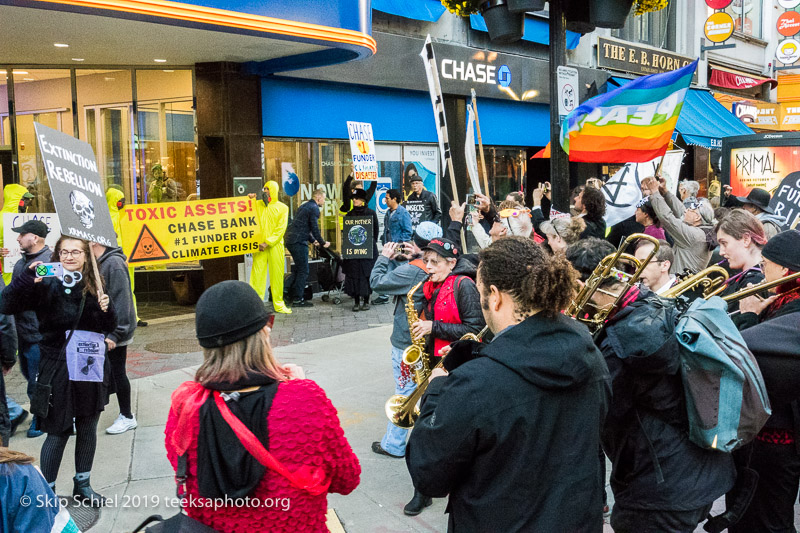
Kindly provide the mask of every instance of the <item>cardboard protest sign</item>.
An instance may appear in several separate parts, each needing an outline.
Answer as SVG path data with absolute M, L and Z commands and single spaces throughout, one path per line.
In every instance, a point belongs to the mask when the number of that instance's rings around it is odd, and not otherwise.
M 45 239 L 45 244 L 53 250 L 62 233 L 57 214 L 53 213 L 3 213 L 3 230 L 4 246 L 9 250 L 9 254 L 4 257 L 3 272 L 11 272 L 16 264 L 21 258 L 21 251 L 18 244 L 17 239 L 20 234 L 13 231 L 12 228 L 19 227 L 29 220 L 38 220 L 44 222 L 50 231 Z
M 373 220 L 371 215 L 369 216 L 346 216 L 343 218 L 342 241 L 342 259 L 373 259 L 373 236 L 376 229 L 373 225 Z
M 71 136 L 34 122 L 34 127 L 38 146 L 44 165 L 50 188 L 63 235 L 82 240 L 95 242 L 110 247 L 116 247 L 116 236 L 94 154 L 90 145 Z
M 369 180 L 373 181 L 378 179 L 378 167 L 371 123 L 353 122 L 348 121 L 347 126 L 351 149 L 354 171 L 354 178 L 357 180 Z
M 800 217 L 800 172 L 792 172 L 785 177 L 777 189 L 770 202 L 769 207 L 774 211 L 775 215 L 786 218 L 786 226 L 793 229 L 797 228 Z
M 231 198 L 148 204 L 127 205 L 120 214 L 120 222 L 124 247 L 123 251 L 132 265 L 146 265 L 188 261 L 246 254 L 258 251 L 260 230 L 256 215 L 254 198 Z

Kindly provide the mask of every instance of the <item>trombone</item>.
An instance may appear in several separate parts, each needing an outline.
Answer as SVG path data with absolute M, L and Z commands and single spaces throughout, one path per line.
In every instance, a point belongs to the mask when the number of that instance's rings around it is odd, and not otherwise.
M 385 404 L 385 412 L 391 423 L 400 428 L 409 429 L 413 427 L 420 413 L 418 405 L 419 401 L 429 385 L 433 370 L 441 367 L 446 356 L 443 356 L 422 382 L 418 384 L 415 390 L 408 396 L 397 394 L 390 397 Z M 481 341 L 482 337 L 488 332 L 489 327 L 485 326 L 477 335 L 473 333 L 467 333 L 458 340 L 466 340 Z
M 564 314 L 587 324 L 592 334 L 597 333 L 602 327 L 611 312 L 618 306 L 630 289 L 639 279 L 645 268 L 658 252 L 659 248 L 658 240 L 651 236 L 639 233 L 635 233 L 626 238 L 615 253 L 607 256 L 599 263 L 580 291 L 573 299 Z M 653 249 L 644 261 L 640 261 L 624 251 L 632 244 L 641 239 L 648 241 L 654 245 Z M 615 298 L 612 304 L 599 307 L 591 302 L 593 296 L 597 291 Z M 605 281 L 610 279 L 615 279 L 621 283 L 622 287 L 619 292 L 615 293 L 601 287 Z M 633 266 L 635 270 L 633 274 L 626 273 L 621 267 L 626 264 Z
M 740 300 L 744 298 L 781 285 L 794 280 L 800 278 L 800 272 L 796 272 L 786 276 L 769 282 L 765 281 L 722 297 L 723 300 L 729 303 Z
M 699 288 L 703 289 L 702 298 L 707 299 L 724 291 L 727 286 L 728 272 L 722 267 L 715 265 L 709 267 L 686 278 L 660 295 L 665 298 L 677 298 L 688 292 Z

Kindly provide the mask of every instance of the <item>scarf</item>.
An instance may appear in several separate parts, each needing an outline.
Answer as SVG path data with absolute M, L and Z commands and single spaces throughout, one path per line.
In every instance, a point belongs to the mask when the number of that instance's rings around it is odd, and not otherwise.
M 795 300 L 800 299 L 800 283 L 796 280 L 792 283 L 787 283 L 778 287 L 779 295 L 764 311 L 764 320 L 769 319 L 775 316 L 781 307 Z
M 213 394 L 209 394 L 199 410 L 200 428 L 198 439 L 197 470 L 198 489 L 201 496 L 208 498 L 222 498 L 227 496 L 233 499 L 245 497 L 252 492 L 264 476 L 266 468 L 247 451 L 215 405 Z M 264 375 L 252 373 L 235 382 L 204 382 L 204 387 L 211 390 L 226 391 L 236 390 L 257 386 L 255 391 L 230 393 L 227 404 L 233 414 L 247 426 L 264 446 L 269 450 L 269 431 L 267 417 L 279 383 Z

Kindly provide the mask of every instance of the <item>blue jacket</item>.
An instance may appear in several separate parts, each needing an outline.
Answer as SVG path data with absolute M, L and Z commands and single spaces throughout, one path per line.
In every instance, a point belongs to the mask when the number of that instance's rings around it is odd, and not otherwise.
M 317 242 L 323 246 L 327 241 L 321 236 L 318 223 L 320 215 L 319 205 L 312 199 L 301 205 L 288 227 L 285 236 L 285 245 Z
M 387 210 L 385 216 L 383 242 L 410 242 L 412 237 L 412 223 L 410 215 L 406 209 L 400 204 L 395 211 Z

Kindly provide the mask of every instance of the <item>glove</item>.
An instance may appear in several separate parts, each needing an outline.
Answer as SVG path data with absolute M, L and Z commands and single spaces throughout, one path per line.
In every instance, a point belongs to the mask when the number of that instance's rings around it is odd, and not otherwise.
M 451 344 L 451 350 L 444 359 L 443 364 L 444 369 L 450 372 L 465 363 L 479 357 L 484 345 L 483 343 L 471 340 L 460 340 Z

